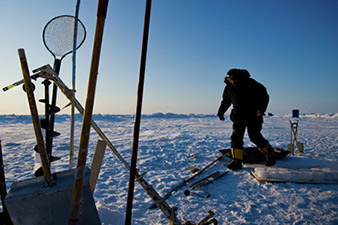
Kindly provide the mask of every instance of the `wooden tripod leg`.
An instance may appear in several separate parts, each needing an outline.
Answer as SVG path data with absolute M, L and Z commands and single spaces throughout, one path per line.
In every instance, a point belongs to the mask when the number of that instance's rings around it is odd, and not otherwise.
M 30 76 L 27 62 L 24 49 L 19 49 L 18 52 L 24 79 L 24 84 L 27 95 L 28 100 L 31 113 L 32 121 L 34 128 L 37 143 L 40 156 L 44 175 L 44 177 L 47 183 L 49 183 L 51 178 L 51 173 L 49 165 L 49 163 L 45 146 L 41 129 L 35 98 L 33 93 L 31 80 Z

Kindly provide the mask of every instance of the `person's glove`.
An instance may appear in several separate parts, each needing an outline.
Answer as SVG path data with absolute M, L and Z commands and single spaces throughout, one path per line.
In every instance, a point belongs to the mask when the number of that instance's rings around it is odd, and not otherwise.
M 257 113 L 257 117 L 262 116 L 264 116 L 266 114 L 260 110 L 258 110 Z

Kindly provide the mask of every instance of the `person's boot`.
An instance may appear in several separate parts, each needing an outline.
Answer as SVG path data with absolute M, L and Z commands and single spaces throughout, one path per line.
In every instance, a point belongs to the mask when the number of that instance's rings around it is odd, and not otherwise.
M 243 155 L 244 149 L 242 148 L 231 148 L 232 158 L 232 163 L 227 166 L 228 169 L 233 170 L 237 170 L 242 168 Z
M 275 153 L 273 149 L 270 145 L 269 143 L 266 147 L 262 148 L 257 148 L 260 150 L 264 153 L 266 158 L 266 162 L 265 165 L 268 166 L 273 166 L 276 162 L 276 160 Z
M 227 168 L 231 170 L 238 170 L 242 168 L 242 162 L 237 160 L 233 160 L 231 164 L 227 165 Z

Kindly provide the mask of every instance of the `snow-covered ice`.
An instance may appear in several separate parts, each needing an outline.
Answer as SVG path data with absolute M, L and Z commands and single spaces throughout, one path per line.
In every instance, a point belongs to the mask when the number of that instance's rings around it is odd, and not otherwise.
M 178 209 L 178 218 L 186 220 L 199 221 L 207 215 L 209 210 L 215 212 L 215 218 L 222 224 L 338 224 L 338 185 L 304 184 L 285 183 L 271 184 L 260 183 L 250 175 L 251 167 L 245 167 L 239 171 L 231 172 L 204 188 L 212 197 L 205 199 L 191 195 L 187 197 L 182 193 L 189 187 L 184 187 L 168 199 L 169 205 L 175 205 Z M 231 123 L 227 117 L 225 122 L 219 121 L 217 117 L 209 115 L 183 115 L 158 113 L 143 116 L 141 122 L 141 130 L 137 165 L 141 173 L 146 172 L 145 179 L 162 195 L 187 177 L 191 176 L 191 172 L 187 168 L 193 166 L 201 168 L 217 158 L 221 154 L 216 150 L 230 147 Z M 33 149 L 35 142 L 35 138 L 30 116 L 8 115 L 0 115 L 0 135 L 2 139 L 3 155 L 5 166 L 7 191 L 14 181 L 21 180 L 33 177 L 34 160 Z M 126 205 L 129 174 L 127 170 L 108 147 L 107 148 L 94 196 L 95 201 L 103 224 L 124 224 L 124 216 Z M 304 143 L 304 152 L 308 154 L 303 157 L 314 157 L 318 159 L 329 160 L 334 164 L 338 164 L 338 114 L 307 114 L 300 117 L 297 140 Z M 131 155 L 134 117 L 130 115 L 94 115 L 94 119 L 122 156 L 129 162 Z M 162 224 L 169 224 L 161 210 L 147 210 L 153 201 L 136 182 L 133 209 L 133 224 L 141 225 Z M 289 122 L 291 115 L 265 117 L 263 133 L 274 147 L 286 148 L 291 138 L 291 131 Z M 54 155 L 63 158 L 52 164 L 52 172 L 67 170 L 69 166 L 69 115 L 57 115 L 55 129 L 63 135 L 54 139 Z M 91 134 L 87 164 L 90 165 L 99 135 L 92 129 Z M 224 165 L 230 162 L 226 157 L 206 174 L 220 170 L 225 170 Z M 76 124 L 76 146 L 79 142 L 79 135 L 81 128 L 81 116 L 77 115 Z M 246 135 L 245 146 L 253 146 Z

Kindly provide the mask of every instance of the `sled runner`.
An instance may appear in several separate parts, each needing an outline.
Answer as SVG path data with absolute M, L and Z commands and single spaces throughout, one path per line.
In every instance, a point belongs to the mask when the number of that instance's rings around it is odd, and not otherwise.
M 300 169 L 278 168 L 273 167 L 269 168 L 265 168 L 261 167 L 262 168 L 255 168 L 254 172 L 251 172 L 254 178 L 261 182 L 266 183 L 285 183 L 287 182 L 303 184 L 338 184 L 338 170 L 334 170 L 329 168 L 310 168 Z
M 255 169 L 251 173 L 259 182 L 268 182 L 281 183 L 288 182 L 306 184 L 338 184 L 338 165 L 336 162 L 327 160 L 311 158 L 305 157 L 295 156 L 277 162 L 274 167 L 266 167 L 261 164 L 256 164 L 246 165 L 246 167 L 251 167 Z

